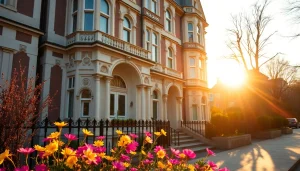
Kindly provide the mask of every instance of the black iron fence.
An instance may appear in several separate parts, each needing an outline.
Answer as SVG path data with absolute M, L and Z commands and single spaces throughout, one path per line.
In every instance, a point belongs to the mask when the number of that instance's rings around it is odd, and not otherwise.
M 207 121 L 181 121 L 181 127 L 184 128 L 185 128 L 193 132 L 194 133 L 199 134 L 205 136 L 205 127 L 207 123 Z

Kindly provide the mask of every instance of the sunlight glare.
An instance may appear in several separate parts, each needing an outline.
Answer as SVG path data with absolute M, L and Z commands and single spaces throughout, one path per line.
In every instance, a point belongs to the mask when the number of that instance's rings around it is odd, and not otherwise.
M 245 74 L 243 70 L 238 66 L 233 64 L 228 64 L 230 65 L 226 65 L 226 67 L 220 72 L 219 73 L 219 77 L 222 83 L 223 83 L 228 86 L 233 87 L 237 87 L 242 85 L 245 81 Z

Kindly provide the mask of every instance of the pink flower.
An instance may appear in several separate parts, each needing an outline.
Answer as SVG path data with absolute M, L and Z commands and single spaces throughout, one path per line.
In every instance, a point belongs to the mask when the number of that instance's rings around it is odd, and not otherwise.
M 43 142 L 48 142 L 52 140 L 52 138 L 45 138 L 44 137 Z
M 0 168 L 0 171 L 6 171 L 6 169 L 4 168 Z
M 106 151 L 106 148 L 104 147 L 93 147 L 93 152 L 98 153 L 102 153 Z
M 180 154 L 180 151 L 173 148 L 171 148 L 171 152 L 176 156 Z
M 138 146 L 138 143 L 135 141 L 133 141 L 133 142 L 127 145 L 126 150 L 127 153 L 130 153 L 130 151 L 134 152 L 134 150 L 135 152 Z
M 48 169 L 46 165 L 44 164 L 39 164 L 41 165 L 36 165 L 35 167 L 35 171 L 48 171 Z
M 161 150 L 165 151 L 165 149 L 161 146 L 156 146 L 154 149 L 155 154 L 156 153 Z
M 213 169 L 216 169 L 217 167 L 217 165 L 212 161 L 207 161 L 208 165 Z
M 192 150 L 188 149 L 184 149 L 182 152 L 190 159 L 192 159 L 196 157 L 196 155 Z
M 20 154 L 21 153 L 25 155 L 28 155 L 33 152 L 36 151 L 32 148 L 20 148 L 17 150 Z
M 143 161 L 143 164 L 147 165 L 152 163 L 154 161 L 147 159 Z
M 175 165 L 180 164 L 179 160 L 177 159 L 171 159 L 169 160 L 172 165 Z
M 120 160 L 122 162 L 126 162 L 130 161 L 130 157 L 126 155 L 122 154 L 121 153 Z
M 151 133 L 147 131 L 145 131 L 145 135 L 149 137 L 151 137 Z
M 231 171 L 226 167 L 219 169 L 219 171 Z
M 73 141 L 79 139 L 73 134 L 66 134 L 68 133 L 64 134 L 64 135 L 68 140 L 69 141 Z
M 152 159 L 155 157 L 149 152 L 147 154 L 147 158 Z
M 206 147 L 207 155 L 210 156 L 215 156 L 215 153 L 207 148 Z
M 135 168 L 131 168 L 130 171 L 137 171 L 139 170 Z
M 44 156 L 44 152 L 39 152 L 38 155 L 39 158 L 42 159 L 44 158 L 43 154 Z
M 129 133 L 131 134 L 129 134 L 132 139 L 135 139 L 139 137 L 135 134 Z
M 29 167 L 27 166 L 23 166 L 19 168 L 15 168 L 14 171 L 29 171 Z
M 105 136 L 99 136 L 95 139 L 100 140 L 101 140 L 105 139 Z
M 118 161 L 114 161 L 113 163 L 112 161 L 113 168 L 117 170 L 118 171 L 124 171 L 126 169 L 123 164 L 123 163 Z

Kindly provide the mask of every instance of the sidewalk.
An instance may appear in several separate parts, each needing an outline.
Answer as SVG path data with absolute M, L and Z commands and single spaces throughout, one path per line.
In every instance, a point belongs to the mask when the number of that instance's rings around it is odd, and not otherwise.
M 283 135 L 278 138 L 254 142 L 253 141 L 251 145 L 217 153 L 216 152 L 216 156 L 209 157 L 208 160 L 216 162 L 219 167 L 226 167 L 233 171 L 288 171 L 300 158 L 300 129 L 293 129 L 294 133 L 289 135 Z

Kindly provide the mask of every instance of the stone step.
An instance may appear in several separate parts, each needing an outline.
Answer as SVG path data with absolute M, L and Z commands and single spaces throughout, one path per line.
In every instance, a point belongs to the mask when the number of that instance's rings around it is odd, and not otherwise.
M 190 148 L 197 147 L 206 146 L 206 144 L 200 142 L 196 142 L 194 143 L 180 144 L 180 148 Z
M 200 141 L 196 139 L 190 138 L 192 139 L 187 139 L 181 140 L 183 139 L 179 140 L 179 144 L 182 145 L 192 143 L 200 143 Z

